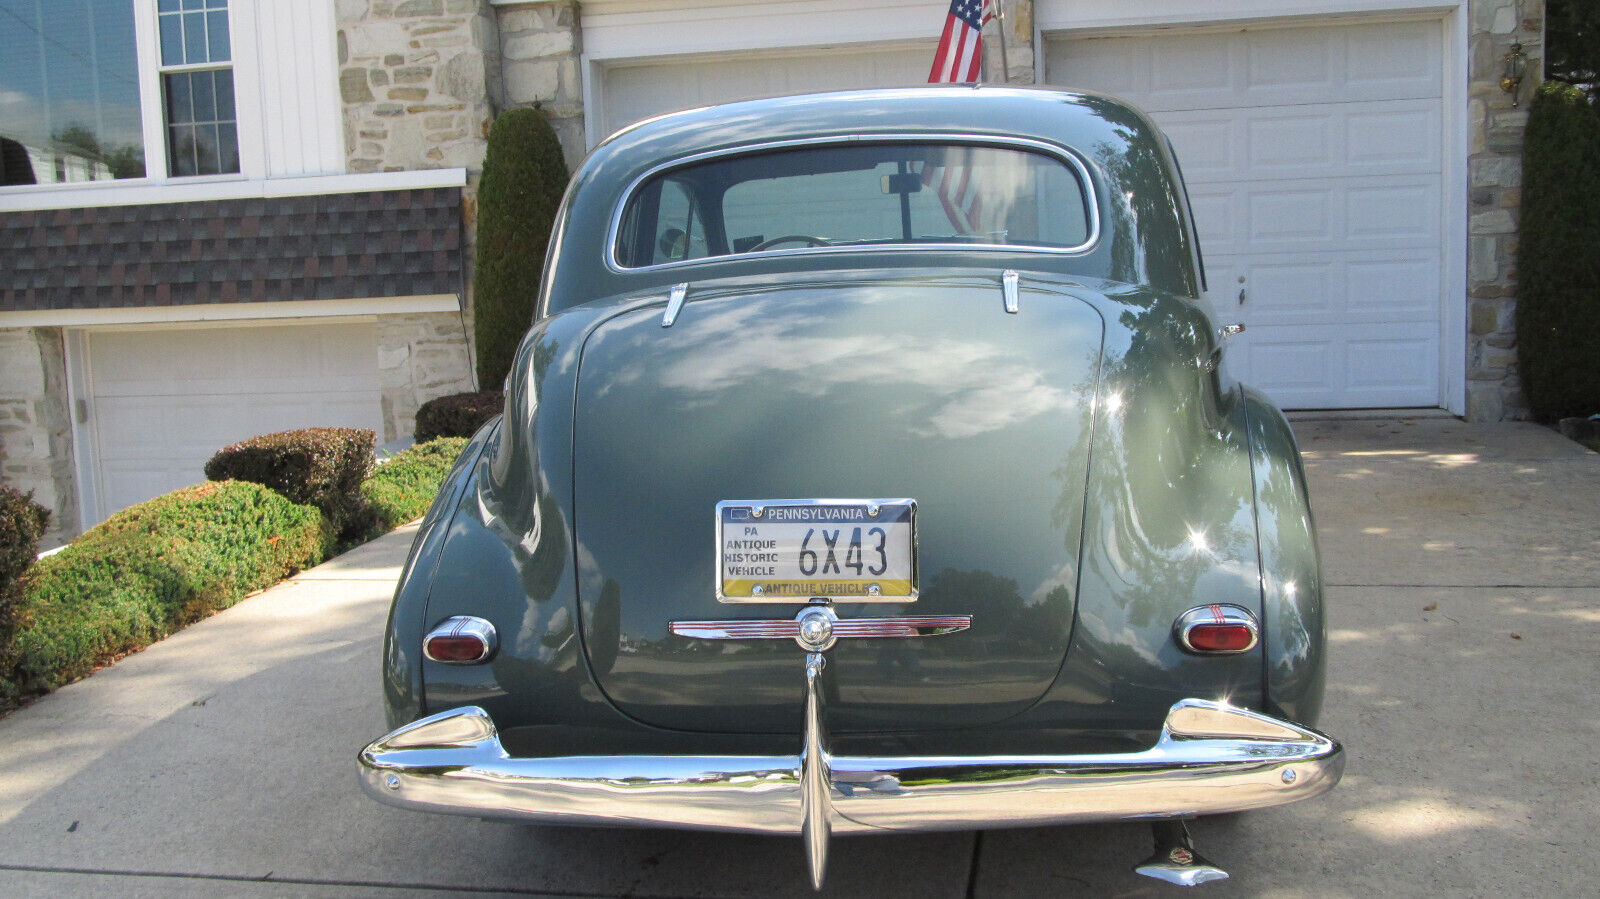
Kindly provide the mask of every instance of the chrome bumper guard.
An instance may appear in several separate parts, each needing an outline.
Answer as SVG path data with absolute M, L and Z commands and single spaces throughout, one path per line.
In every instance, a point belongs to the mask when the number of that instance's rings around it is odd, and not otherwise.
M 803 836 L 814 884 L 821 885 L 829 834 L 976 829 L 1096 821 L 1167 818 L 1249 810 L 1315 797 L 1334 787 L 1343 772 L 1343 748 L 1317 731 L 1206 699 L 1183 699 L 1171 707 L 1156 745 L 1140 752 L 1109 754 L 919 757 L 833 756 L 827 748 L 819 680 L 824 658 L 815 652 L 807 658 L 805 732 L 799 754 L 766 756 L 611 756 L 509 757 L 486 711 L 469 705 L 418 720 L 368 745 L 358 756 L 363 786 L 374 798 L 391 805 L 418 810 L 561 825 L 666 827 Z

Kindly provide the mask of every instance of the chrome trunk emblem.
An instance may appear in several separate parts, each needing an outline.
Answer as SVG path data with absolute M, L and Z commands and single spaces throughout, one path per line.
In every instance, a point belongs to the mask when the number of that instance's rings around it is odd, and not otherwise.
M 680 636 L 712 640 L 794 639 L 801 648 L 811 652 L 820 652 L 832 647 L 840 638 L 894 638 L 935 636 L 963 631 L 971 627 L 972 615 L 910 616 L 863 618 L 840 618 L 828 604 L 814 602 L 803 609 L 792 619 L 687 620 L 669 622 L 669 632 Z

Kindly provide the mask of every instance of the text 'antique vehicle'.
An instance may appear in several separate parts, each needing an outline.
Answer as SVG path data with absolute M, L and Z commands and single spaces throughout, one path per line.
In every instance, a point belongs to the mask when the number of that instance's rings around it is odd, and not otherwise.
M 801 835 L 814 885 L 822 882 L 830 835 L 1141 819 L 1156 822 L 1157 853 L 1139 872 L 1180 884 L 1227 876 L 1193 852 L 1184 818 L 1272 806 L 1323 794 L 1341 777 L 1342 748 L 1313 729 L 1323 697 L 1325 632 L 1319 564 L 1299 453 L 1283 415 L 1219 371 L 1227 328 L 1204 307 L 1201 258 L 1177 165 L 1165 138 L 1142 114 L 1108 97 L 1046 89 L 958 86 L 832 93 L 745 102 L 663 116 L 628 128 L 596 148 L 576 174 L 557 219 L 538 314 L 513 366 L 504 415 L 470 442 L 423 525 L 393 601 L 383 679 L 392 731 L 360 753 L 362 783 L 380 801 L 420 810 L 553 824 L 652 826 Z

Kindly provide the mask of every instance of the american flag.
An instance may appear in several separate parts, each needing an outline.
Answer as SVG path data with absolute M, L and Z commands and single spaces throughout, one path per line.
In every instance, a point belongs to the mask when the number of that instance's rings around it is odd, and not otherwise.
M 982 56 L 982 27 L 992 16 L 988 0 L 952 0 L 929 78 L 930 83 L 975 81 L 979 78 Z M 944 165 L 924 164 L 920 174 L 923 184 L 934 188 L 953 227 L 965 234 L 976 232 L 982 209 L 981 199 L 971 177 L 972 171 L 965 158 L 973 151 L 969 148 L 948 147 Z
M 979 78 L 982 53 L 982 27 L 992 16 L 987 0 L 952 0 L 928 81 L 932 83 L 959 82 L 973 82 Z

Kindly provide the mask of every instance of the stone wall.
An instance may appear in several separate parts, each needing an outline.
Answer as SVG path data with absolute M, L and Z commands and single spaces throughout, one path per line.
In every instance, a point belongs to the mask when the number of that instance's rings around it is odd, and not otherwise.
M 338 48 L 348 170 L 362 172 L 462 167 L 468 169 L 468 184 L 463 194 L 463 303 L 470 309 L 477 185 L 502 82 L 498 27 L 489 0 L 337 0 Z M 474 389 L 470 347 L 470 312 L 381 316 L 378 325 L 380 382 L 385 443 L 412 435 L 416 409 L 428 399 Z
M 51 521 L 41 548 L 57 546 L 80 530 L 70 421 L 68 417 L 64 344 L 60 330 L 52 328 L 0 329 L 0 482 L 33 495 L 34 501 L 51 510 Z
M 473 390 L 473 366 L 469 357 L 467 335 L 471 327 L 471 317 L 450 313 L 422 313 L 380 316 L 378 320 L 378 359 L 384 431 L 380 443 L 410 437 L 414 431 L 415 413 L 422 403 L 440 396 Z
M 499 82 L 499 46 L 494 16 L 486 0 L 337 0 L 338 49 L 348 171 L 365 172 L 458 167 L 481 169 L 488 129 L 494 115 L 490 86 Z
M 1003 81 L 1010 84 L 1033 85 L 1038 78 L 1033 49 L 1033 31 L 1034 9 L 1033 0 L 1001 0 L 1005 46 L 1003 54 L 1001 47 L 1001 23 L 990 23 L 984 30 L 984 50 L 986 71 L 990 73 L 989 80 L 993 82 Z M 1008 71 L 1002 61 L 1010 63 Z M 999 77 L 1003 71 L 1006 77 Z
M 545 111 L 560 139 L 569 168 L 575 168 L 586 152 L 580 58 L 582 50 L 579 4 L 566 0 L 515 3 L 496 5 L 502 61 L 502 87 L 496 98 L 506 107 L 537 105 Z
M 1471 0 L 1469 28 L 1469 219 L 1467 293 L 1467 419 L 1477 421 L 1527 418 L 1528 411 L 1517 374 L 1514 324 L 1517 232 L 1521 195 L 1521 155 L 1527 105 L 1543 67 L 1543 0 Z M 1499 86 L 1505 67 L 1504 57 L 1514 42 L 1520 43 L 1528 57 L 1525 80 L 1514 96 Z

